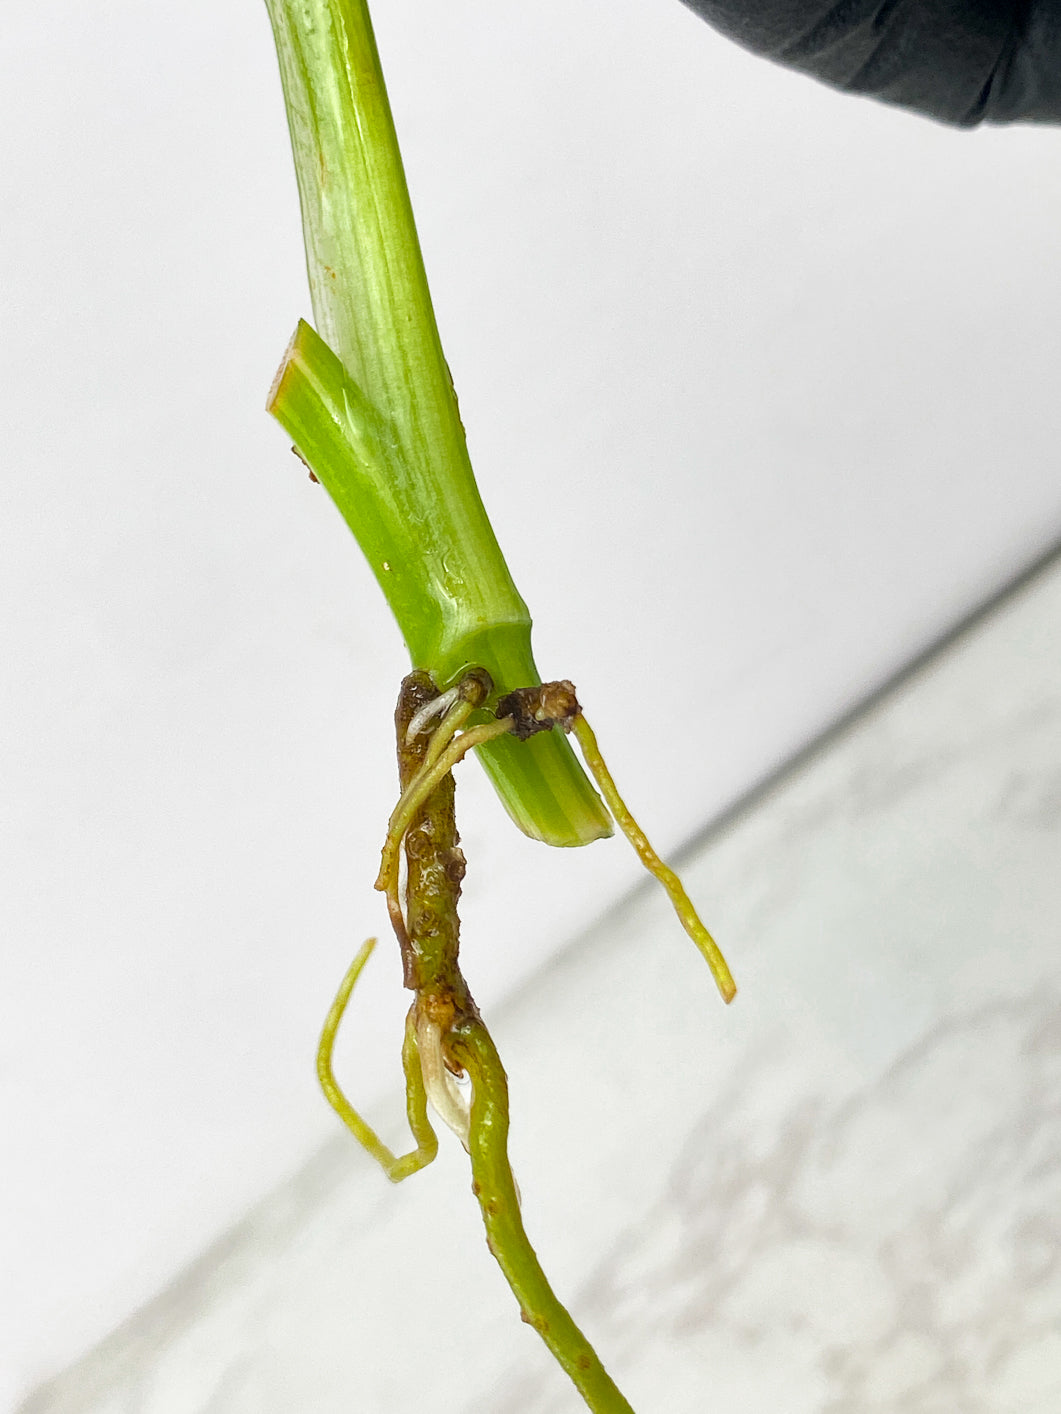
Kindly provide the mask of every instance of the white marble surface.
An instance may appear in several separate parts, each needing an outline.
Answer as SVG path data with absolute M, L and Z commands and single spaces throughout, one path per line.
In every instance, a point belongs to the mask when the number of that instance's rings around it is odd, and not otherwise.
M 656 891 L 643 889 L 565 953 L 492 1022 L 512 1080 L 515 1155 L 529 1229 L 552 1276 L 641 1414 L 1056 1414 L 1061 1400 L 1061 565 L 1053 565 L 697 846 L 685 863 L 686 878 L 727 945 L 742 992 L 728 1013 Z M 413 1414 L 573 1414 L 582 1406 L 517 1312 L 484 1247 L 461 1153 L 448 1143 L 437 1166 L 393 1190 L 353 1143 L 338 1135 L 310 1164 L 88 1358 L 28 1396 L 18 1414 Z M 377 1118 L 397 1140 L 398 1097 Z

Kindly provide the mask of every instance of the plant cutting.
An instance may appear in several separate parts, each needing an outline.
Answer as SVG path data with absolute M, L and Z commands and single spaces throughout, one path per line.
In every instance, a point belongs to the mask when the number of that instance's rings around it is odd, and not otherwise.
M 413 662 L 395 711 L 400 796 L 387 825 L 376 887 L 384 894 L 412 1000 L 402 1052 L 413 1150 L 395 1156 L 348 1100 L 331 1067 L 335 1035 L 373 941 L 355 957 L 328 1015 L 318 1050 L 318 1073 L 327 1098 L 356 1137 L 396 1182 L 429 1163 L 438 1151 L 430 1111 L 455 1131 L 467 1151 L 491 1251 L 517 1297 L 523 1318 L 537 1330 L 592 1410 L 613 1414 L 631 1409 L 546 1279 L 524 1229 L 507 1152 L 508 1098 L 504 1069 L 460 970 L 457 904 L 465 868 L 455 824 L 453 769 L 474 750 L 513 820 L 526 834 L 555 847 L 589 844 L 619 824 L 646 866 L 665 886 L 683 925 L 706 959 L 726 1002 L 736 993 L 729 967 L 677 878 L 661 861 L 622 802 L 570 681 L 542 682 L 531 653 L 531 617 L 510 576 L 476 487 L 454 392 L 437 331 L 380 65 L 365 0 L 267 0 L 277 47 L 299 189 L 314 321 L 299 323 L 267 401 L 315 480 L 323 484 L 355 536 L 397 620 Z M 577 742 L 588 775 L 568 742 Z

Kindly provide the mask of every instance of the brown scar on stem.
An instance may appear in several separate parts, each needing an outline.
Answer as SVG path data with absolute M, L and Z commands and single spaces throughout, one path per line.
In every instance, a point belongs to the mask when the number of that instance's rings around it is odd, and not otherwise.
M 447 773 L 412 817 L 403 835 L 407 868 L 406 915 L 399 938 L 406 986 L 418 994 L 418 1008 L 428 1021 L 433 1009 L 439 1012 L 438 1022 L 443 1041 L 443 1060 L 454 1075 L 464 1073 L 448 1053 L 447 1037 L 462 1017 L 478 1019 L 478 1011 L 459 967 L 459 924 L 457 908 L 466 866 L 455 822 L 453 776 Z M 420 734 L 409 740 L 409 726 L 415 716 L 442 694 L 427 673 L 418 669 L 404 678 L 394 716 L 400 785 L 403 792 L 415 778 L 429 750 L 431 736 Z M 487 673 L 470 673 L 461 686 L 473 703 L 483 699 L 492 685 Z
M 495 714 L 499 719 L 509 717 L 513 719 L 512 733 L 522 742 L 539 733 L 559 726 L 566 732 L 581 711 L 574 685 L 569 680 L 559 680 L 513 691 L 499 700 Z
M 418 671 L 406 676 L 402 682 L 394 714 L 399 782 L 402 790 L 417 772 L 426 750 L 426 742 L 421 740 L 406 741 L 409 723 L 419 710 L 440 694 L 426 672 Z M 419 992 L 421 980 L 416 954 L 398 901 L 388 894 L 388 909 L 402 956 L 404 985 L 408 989 Z M 410 855 L 409 846 L 411 829 L 405 837 L 407 860 L 412 863 L 417 852 L 416 842 Z M 413 821 L 414 826 L 421 825 L 422 819 Z
M 459 1012 L 453 993 L 447 989 L 443 991 L 422 992 L 418 994 L 417 1009 L 428 1021 L 445 1031 L 451 1028 Z
M 319 479 L 314 472 L 312 468 L 297 446 L 292 445 L 291 450 L 294 455 L 306 466 L 310 480 L 315 483 L 319 484 Z

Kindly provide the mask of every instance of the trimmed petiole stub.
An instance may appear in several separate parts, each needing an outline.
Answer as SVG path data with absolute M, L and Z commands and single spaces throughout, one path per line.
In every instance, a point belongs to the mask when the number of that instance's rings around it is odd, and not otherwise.
M 531 649 L 531 618 L 500 550 L 475 481 L 456 398 L 439 337 L 384 80 L 365 0 L 267 0 L 280 67 L 299 194 L 315 329 L 300 321 L 267 403 L 352 530 L 398 622 L 413 664 L 445 687 L 474 662 L 486 666 L 501 693 L 539 680 Z M 608 814 L 561 734 L 521 751 L 505 737 L 480 746 L 480 760 L 511 817 L 524 833 L 551 845 L 580 846 L 610 833 Z
M 449 486 L 440 471 L 432 482 L 414 478 L 398 436 L 313 328 L 301 321 L 273 384 L 267 407 L 291 438 L 299 456 L 334 502 L 358 542 L 399 625 L 414 664 L 438 685 L 467 680 L 470 664 L 480 663 L 501 693 L 540 680 L 532 654 L 530 617 L 511 580 L 485 517 L 471 516 L 461 498 L 472 495 L 462 478 Z M 514 822 L 529 836 L 553 845 L 577 846 L 611 834 L 611 819 L 561 732 L 540 737 L 525 748 L 503 734 L 480 745 L 479 758 Z

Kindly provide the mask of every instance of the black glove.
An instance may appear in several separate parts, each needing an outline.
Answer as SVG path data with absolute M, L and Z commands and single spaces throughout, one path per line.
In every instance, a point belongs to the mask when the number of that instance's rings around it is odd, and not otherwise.
M 870 95 L 953 124 L 971 126 L 983 120 L 1061 122 L 1061 0 L 683 0 L 692 10 L 748 49 L 808 73 L 845 91 Z

